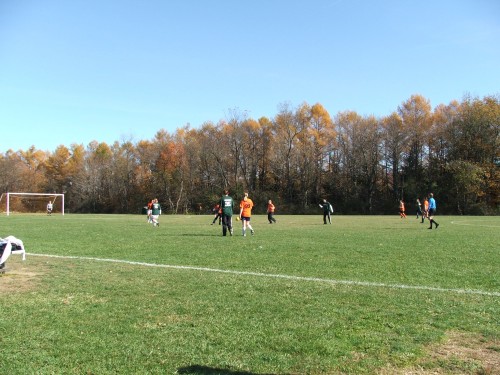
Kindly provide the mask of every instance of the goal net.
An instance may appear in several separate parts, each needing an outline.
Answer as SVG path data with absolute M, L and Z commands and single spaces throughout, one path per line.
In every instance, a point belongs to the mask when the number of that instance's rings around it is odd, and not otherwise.
M 6 215 L 10 215 L 12 213 L 48 213 L 48 207 L 49 201 L 52 205 L 51 213 L 61 214 L 64 215 L 64 194 L 48 193 L 36 193 L 14 192 L 3 193 L 0 197 L 0 207 L 5 208 Z

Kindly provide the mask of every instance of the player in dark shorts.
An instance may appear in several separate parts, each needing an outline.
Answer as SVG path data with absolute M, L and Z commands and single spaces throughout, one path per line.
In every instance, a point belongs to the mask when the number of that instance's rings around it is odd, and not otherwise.
M 436 202 L 433 196 L 433 193 L 430 193 L 429 197 L 429 201 L 428 216 L 430 223 L 430 227 L 427 229 L 433 229 L 433 224 L 435 224 L 435 228 L 437 229 L 439 225 L 434 219 L 434 216 L 436 212 L 437 206 Z
M 219 225 L 221 225 L 222 217 L 222 209 L 219 203 L 218 204 L 217 203 L 213 209 L 214 214 L 215 212 L 214 218 L 211 225 L 215 224 L 216 221 L 219 220 Z
M 224 194 L 221 198 L 220 202 L 220 206 L 222 210 L 222 230 L 223 236 L 226 236 L 228 231 L 231 237 L 233 234 L 232 219 L 234 202 L 233 198 L 229 195 L 229 191 L 224 189 Z

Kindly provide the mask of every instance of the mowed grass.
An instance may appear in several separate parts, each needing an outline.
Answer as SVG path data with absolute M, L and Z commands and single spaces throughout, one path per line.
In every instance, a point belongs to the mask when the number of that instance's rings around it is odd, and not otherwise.
M 25 262 L 13 254 L 7 264 L 8 271 L 0 277 L 0 374 L 313 374 L 403 372 L 409 368 L 475 373 L 481 370 L 481 365 L 459 360 L 439 361 L 427 357 L 426 348 L 443 341 L 449 332 L 479 335 L 485 340 L 497 343 L 500 339 L 500 217 L 439 217 L 440 229 L 430 230 L 413 217 L 402 220 L 397 216 L 333 216 L 333 225 L 323 225 L 321 216 L 277 216 L 277 225 L 268 225 L 265 215 L 251 218 L 256 236 L 241 237 L 241 223 L 235 221 L 235 237 L 222 237 L 220 225 L 210 225 L 213 216 L 161 216 L 161 225 L 157 229 L 147 224 L 144 216 L 120 215 L 13 215 L 0 217 L 1 236 L 13 235 L 22 239 L 29 254 Z M 500 344 L 490 348 L 500 354 Z

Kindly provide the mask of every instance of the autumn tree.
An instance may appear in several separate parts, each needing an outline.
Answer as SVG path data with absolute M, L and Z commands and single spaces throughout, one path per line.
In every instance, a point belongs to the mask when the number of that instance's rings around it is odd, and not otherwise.
M 465 97 L 459 108 L 459 114 L 453 124 L 453 138 L 452 142 L 451 155 L 453 159 L 467 160 L 473 162 L 482 164 L 493 163 L 494 158 L 499 156 L 500 142 L 500 103 L 498 98 L 492 97 L 485 97 L 483 100 L 476 98 Z
M 33 145 L 26 151 L 19 150 L 17 154 L 20 161 L 18 175 L 21 183 L 20 190 L 29 192 L 44 191 L 44 189 L 47 179 L 45 168 L 47 159 L 47 154 L 41 150 L 37 150 Z
M 189 124 L 177 131 L 177 141 L 182 143 L 184 149 L 185 165 L 185 176 L 184 176 L 187 194 L 185 202 L 186 210 L 194 207 L 203 210 L 206 203 L 214 200 L 211 195 L 213 187 L 210 182 L 211 178 L 211 172 L 205 174 L 203 164 L 204 162 L 207 169 L 206 163 L 213 158 L 206 158 L 202 157 L 202 147 L 203 137 L 201 133 L 195 129 L 191 129 Z
M 11 150 L 8 150 L 6 153 L 0 156 L 0 184 L 1 192 L 20 191 L 24 191 L 26 186 L 28 186 L 27 181 L 22 181 L 20 171 L 25 167 L 22 162 L 18 154 Z
M 159 188 L 159 196 L 163 202 L 167 203 L 171 212 L 177 214 L 184 208 L 184 211 L 187 210 L 187 203 L 185 182 L 185 155 L 184 146 L 180 140 L 170 136 L 166 136 L 162 141 L 160 145 L 158 157 L 155 164 L 155 179 Z
M 252 119 L 247 119 L 241 123 L 242 131 L 242 151 L 240 159 L 240 166 L 241 172 L 244 182 L 245 189 L 252 191 L 255 191 L 257 187 L 257 182 L 259 170 L 259 159 L 262 152 L 261 129 L 260 123 Z
M 111 166 L 113 173 L 110 179 L 110 192 L 112 205 L 115 212 L 140 212 L 141 207 L 146 203 L 143 198 L 139 200 L 137 192 L 139 191 L 136 181 L 136 175 L 139 162 L 134 145 L 129 140 L 122 143 L 115 142 L 110 149 L 112 154 Z
M 16 152 L 8 151 L 4 156 L 0 165 L 0 174 L 3 176 L 1 184 L 6 188 L 1 192 L 45 192 L 45 185 L 47 180 L 45 170 L 45 166 L 47 158 L 47 153 L 32 146 L 26 151 L 20 150 Z M 38 207 L 36 199 L 29 198 L 22 198 L 11 207 L 14 209 L 34 211 Z
M 380 163 L 382 158 L 380 150 L 381 140 L 381 134 L 378 120 L 372 116 L 366 117 L 362 117 L 355 112 L 350 111 L 341 113 L 337 116 L 335 123 L 337 128 L 337 143 L 341 157 L 340 161 L 341 165 L 339 179 L 339 186 L 344 194 L 342 198 L 350 208 L 360 212 L 372 213 L 374 209 L 374 198 L 377 192 L 377 184 L 380 178 Z
M 47 192 L 62 192 L 69 180 L 69 171 L 70 173 L 69 164 L 71 155 L 69 150 L 66 146 L 60 145 L 56 149 L 53 153 L 48 156 L 46 163 L 46 175 L 47 179 L 46 188 Z
M 331 146 L 333 144 L 335 135 L 334 125 L 329 113 L 321 104 L 317 103 L 310 108 L 309 125 L 308 132 L 310 142 L 312 146 L 312 153 L 314 165 L 313 199 L 316 200 L 320 198 L 325 194 L 323 177 L 328 165 Z
M 199 132 L 199 167 L 203 182 L 203 186 L 213 192 L 216 191 L 217 195 L 221 194 L 222 189 L 230 185 L 230 179 L 227 159 L 229 156 L 227 151 L 227 147 L 223 138 L 225 123 L 219 123 L 217 126 L 210 122 L 203 124 Z
M 429 132 L 429 162 L 431 166 L 436 165 L 440 166 L 442 169 L 446 164 L 446 163 L 454 158 L 452 148 L 453 140 L 456 136 L 455 124 L 457 123 L 459 112 L 459 103 L 456 101 L 452 101 L 449 105 L 440 104 L 435 108 L 433 116 L 433 122 Z
M 241 165 L 244 164 L 244 157 L 243 152 L 245 136 L 242 124 L 247 118 L 247 113 L 243 112 L 238 109 L 229 110 L 229 118 L 227 122 L 221 122 L 220 126 L 222 131 L 221 138 L 222 142 L 226 143 L 226 158 L 224 162 L 225 168 L 230 176 L 228 185 L 232 187 L 235 193 L 241 195 L 243 191 L 249 188 L 243 184 L 245 184 L 241 169 Z
M 470 213 L 472 209 L 480 213 L 489 211 L 486 207 L 497 207 L 500 202 L 500 173 L 495 163 L 496 158 L 500 155 L 500 105 L 498 97 L 472 98 L 466 96 L 447 123 L 445 137 L 447 144 L 448 162 L 443 172 L 436 175 L 446 179 L 442 182 L 450 186 L 456 195 L 449 198 L 455 203 L 457 211 L 464 213 Z
M 407 197 L 416 198 L 421 191 L 424 190 L 427 185 L 424 180 L 424 175 L 428 153 L 428 135 L 430 127 L 432 123 L 432 112 L 429 100 L 420 95 L 412 95 L 409 99 L 401 104 L 398 108 L 398 113 L 401 118 L 402 122 L 405 146 L 404 171 L 406 186 L 406 193 Z M 406 197 L 402 196 L 403 200 Z
M 298 157 L 298 151 L 297 147 L 298 137 L 304 130 L 304 123 L 297 117 L 295 112 L 290 107 L 288 103 L 281 104 L 278 113 L 275 117 L 273 122 L 274 124 L 275 153 L 272 163 L 272 167 L 276 175 L 279 182 L 278 191 L 284 196 L 286 201 L 291 203 L 295 200 L 296 183 L 298 175 L 297 171 L 293 169 Z
M 454 160 L 447 164 L 443 176 L 446 176 L 446 199 L 450 204 L 454 204 L 457 213 L 463 214 L 478 213 L 473 210 L 483 192 L 485 172 L 478 164 L 463 160 Z
M 107 143 L 103 142 L 92 141 L 87 147 L 87 156 L 84 167 L 85 173 L 81 176 L 82 180 L 78 181 L 81 193 L 85 198 L 85 207 L 82 207 L 83 210 L 93 212 L 113 212 L 113 207 L 110 194 L 112 189 L 111 178 L 113 172 L 112 165 L 112 153 L 111 149 Z
M 385 186 L 390 192 L 390 196 L 388 199 L 397 201 L 403 197 L 404 193 L 402 174 L 405 147 L 406 143 L 406 135 L 404 131 L 401 117 L 395 112 L 389 116 L 382 119 L 382 132 L 383 154 L 383 161 L 385 169 Z
M 260 152 L 258 156 L 258 187 L 260 191 L 271 191 L 275 189 L 276 185 L 276 180 L 271 167 L 271 161 L 274 150 L 274 146 L 275 142 L 273 130 L 273 124 L 271 120 L 266 117 L 261 117 L 258 121 L 260 125 L 258 139 L 260 143 Z
M 67 174 L 66 184 L 62 187 L 62 191 L 65 195 L 65 207 L 70 212 L 78 212 L 81 207 L 85 205 L 85 193 L 82 194 L 82 190 L 85 190 L 85 186 L 79 182 L 86 180 L 85 164 L 87 155 L 84 146 L 81 144 L 72 144 L 70 148 L 70 157 L 66 168 Z
M 153 173 L 155 169 L 155 164 L 157 157 L 157 152 L 153 142 L 145 140 L 142 140 L 137 143 L 135 147 L 137 158 L 136 181 L 139 190 L 145 202 L 149 201 L 154 198 L 156 194 Z
M 224 188 L 229 188 L 235 198 L 248 188 L 257 205 L 256 214 L 268 197 L 280 202 L 280 212 L 303 213 L 312 212 L 314 202 L 323 197 L 333 201 L 341 213 L 374 213 L 393 212 L 398 199 L 404 199 L 408 203 L 432 191 L 438 196 L 441 213 L 479 214 L 498 213 L 500 202 L 500 104 L 498 95 L 479 98 L 465 96 L 462 100 L 439 105 L 432 111 L 429 101 L 420 95 L 413 95 L 386 117 L 362 116 L 352 111 L 340 112 L 331 118 L 327 110 L 319 103 L 312 105 L 304 103 L 294 108 L 288 103 L 281 104 L 273 118 L 250 119 L 245 111 L 231 110 L 226 119 L 216 123 L 205 122 L 196 130 L 187 125 L 172 134 L 161 128 L 151 140 L 116 142 L 110 145 L 94 141 L 87 145 L 59 146 L 52 152 L 38 150 L 33 146 L 27 150 L 7 151 L 0 155 L 0 188 L 4 191 L 61 192 L 66 194 L 66 208 L 72 212 L 111 212 L 136 213 L 150 199 L 158 197 L 166 213 L 183 213 L 214 205 Z

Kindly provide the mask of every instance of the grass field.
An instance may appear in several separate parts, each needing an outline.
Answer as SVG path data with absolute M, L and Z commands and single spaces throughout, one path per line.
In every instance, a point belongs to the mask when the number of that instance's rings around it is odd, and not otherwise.
M 255 236 L 242 237 L 239 223 L 235 223 L 235 237 L 222 237 L 220 225 L 210 225 L 213 216 L 161 216 L 161 227 L 155 228 L 147 224 L 144 216 L 120 215 L 14 215 L 0 217 L 1 236 L 14 235 L 24 241 L 28 255 L 24 263 L 18 255 L 10 256 L 6 273 L 0 276 L 0 374 L 223 374 L 230 375 L 273 374 L 446 374 L 499 374 L 500 363 L 500 217 L 438 217 L 440 229 L 430 230 L 413 217 L 403 220 L 396 216 L 333 216 L 333 225 L 323 225 L 321 216 L 277 216 L 278 223 L 270 226 L 264 216 L 252 217 Z

